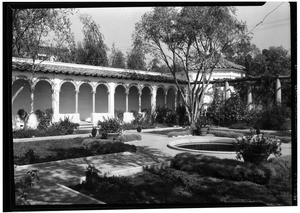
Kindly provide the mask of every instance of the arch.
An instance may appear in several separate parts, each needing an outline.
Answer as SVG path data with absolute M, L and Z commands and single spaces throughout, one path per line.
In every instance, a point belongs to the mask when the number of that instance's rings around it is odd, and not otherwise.
M 140 88 L 137 83 L 133 83 L 128 86 L 128 91 L 129 91 L 131 87 L 135 87 L 139 92 L 140 90 Z
M 74 88 L 77 89 L 78 89 L 78 85 L 75 83 L 73 79 L 65 79 L 59 83 L 59 90 L 61 90 L 62 85 L 67 82 L 73 84 Z
M 34 96 L 34 110 L 40 110 L 44 111 L 47 109 L 53 108 L 52 107 L 52 89 L 51 80 L 50 82 L 48 78 L 47 80 L 42 79 L 38 79 L 35 83 Z
M 144 86 L 142 90 L 141 99 L 141 111 L 146 111 L 151 110 L 151 93 L 152 93 L 150 88 L 148 86 Z
M 75 113 L 75 91 L 76 87 L 74 83 L 71 81 L 65 81 L 60 85 L 59 102 L 59 113 L 65 114 L 74 113 Z
M 156 107 L 165 107 L 165 91 L 164 87 L 159 87 L 157 88 L 156 99 Z
M 125 92 L 129 90 L 128 89 L 125 83 L 121 82 L 120 82 L 116 84 L 115 87 L 115 92 L 117 88 L 117 87 L 121 86 L 122 87 L 125 89 Z
M 168 91 L 171 89 L 173 89 L 175 93 L 177 92 L 177 88 L 175 86 L 171 85 L 167 88 L 167 92 Z
M 97 89 L 98 86 L 102 85 L 106 87 L 108 94 L 110 90 L 110 86 L 106 83 L 108 82 L 103 81 L 99 81 L 99 83 L 98 81 L 95 87 Z
M 167 108 L 174 110 L 175 110 L 175 100 L 176 96 L 175 95 L 176 93 L 173 87 L 169 87 L 167 91 Z
M 137 86 L 136 85 L 132 85 L 129 87 L 128 100 L 128 110 L 129 112 L 134 111 L 138 111 L 139 109 L 139 90 Z
M 118 84 L 117 86 L 116 84 L 114 98 L 115 101 L 114 101 L 115 110 L 126 111 L 126 88 L 125 84 Z
M 31 109 L 31 90 L 30 83 L 27 79 L 22 78 L 18 78 L 13 82 L 12 89 L 12 97 L 20 88 L 20 87 L 24 85 L 24 87 L 20 93 L 17 96 L 12 104 L 12 115 L 17 115 L 17 111 L 20 109 L 24 109 L 27 113 L 30 113 Z
M 90 121 L 91 118 L 91 114 L 93 110 L 93 93 L 92 95 L 93 87 L 87 82 L 83 82 L 79 84 L 78 102 L 78 112 L 80 115 L 80 120 L 86 121 Z
M 108 88 L 106 84 L 99 83 L 96 87 L 95 102 L 95 113 L 107 113 L 108 111 Z
M 93 86 L 89 80 L 82 80 L 84 81 L 80 81 L 77 85 L 78 89 L 80 89 L 80 88 L 83 84 L 87 84 L 91 86 L 92 90 L 93 88 Z
M 153 90 L 152 86 L 148 84 L 144 84 L 141 89 L 143 90 L 145 88 L 149 88 L 151 95 L 153 91 Z

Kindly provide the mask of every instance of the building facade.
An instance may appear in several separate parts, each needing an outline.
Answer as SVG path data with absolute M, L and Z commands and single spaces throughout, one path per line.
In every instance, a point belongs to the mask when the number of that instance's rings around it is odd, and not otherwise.
M 95 125 L 101 120 L 108 117 L 114 117 L 115 111 L 119 111 L 124 112 L 124 122 L 130 122 L 133 118 L 133 111 L 142 112 L 148 110 L 153 112 L 158 106 L 163 107 L 163 106 L 174 110 L 184 97 L 181 97 L 174 83 L 172 77 L 167 75 L 153 72 L 122 69 L 94 66 L 54 62 L 41 62 L 36 68 L 32 68 L 27 60 L 13 58 L 12 77 L 12 94 L 16 93 L 20 87 L 24 87 L 17 97 L 12 105 L 12 116 L 14 129 L 22 128 L 22 122 L 17 114 L 19 109 L 23 109 L 30 114 L 28 126 L 35 129 L 38 123 L 34 111 L 39 110 L 53 109 L 53 121 L 58 121 L 67 117 L 72 121 L 78 123 L 82 121 L 89 122 Z M 213 79 L 244 77 L 244 72 L 241 67 L 218 67 L 214 73 Z M 185 79 L 178 80 L 182 91 L 186 92 L 186 88 Z M 206 101 L 210 101 L 208 94 Z

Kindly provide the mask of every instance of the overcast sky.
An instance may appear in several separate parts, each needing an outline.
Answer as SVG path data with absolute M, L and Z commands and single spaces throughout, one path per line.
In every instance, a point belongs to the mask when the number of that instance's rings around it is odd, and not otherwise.
M 93 19 L 101 27 L 100 31 L 104 35 L 105 43 L 110 49 L 113 43 L 115 43 L 116 48 L 121 50 L 124 53 L 130 51 L 132 42 L 131 36 L 134 31 L 134 24 L 139 21 L 144 13 L 152 9 L 148 7 L 130 8 L 125 8 L 90 8 L 78 9 L 80 13 L 86 13 L 91 15 Z M 274 46 L 282 46 L 286 49 L 290 50 L 290 8 L 288 2 L 285 2 L 273 12 L 265 19 L 263 24 L 259 25 L 253 32 L 253 37 L 252 41 L 260 50 Z M 280 2 L 268 2 L 262 6 L 251 6 L 237 7 L 237 17 L 239 20 L 246 21 L 249 30 L 253 28 L 258 23 L 270 12 L 282 3 Z M 75 34 L 76 41 L 83 41 L 82 24 L 79 22 L 78 14 L 71 17 L 72 24 L 72 30 Z

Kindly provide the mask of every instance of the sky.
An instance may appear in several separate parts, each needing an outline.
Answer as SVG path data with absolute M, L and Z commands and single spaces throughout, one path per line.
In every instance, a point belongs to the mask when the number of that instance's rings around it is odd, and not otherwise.
M 258 23 L 265 19 L 263 23 L 258 26 L 253 30 L 252 41 L 260 50 L 267 49 L 271 46 L 283 46 L 285 49 L 290 50 L 290 8 L 288 2 L 268 2 L 262 6 L 251 6 L 237 7 L 236 15 L 238 20 L 245 21 L 249 30 L 250 30 Z M 84 13 L 90 14 L 95 22 L 100 25 L 100 30 L 104 37 L 104 42 L 110 49 L 115 42 L 115 47 L 125 53 L 130 51 L 132 47 L 132 34 L 134 30 L 135 23 L 141 20 L 142 15 L 152 9 L 149 7 L 130 8 L 126 7 L 127 8 L 84 8 L 78 9 L 78 13 Z M 83 41 L 82 25 L 79 19 L 79 14 L 77 14 L 71 17 L 72 25 L 72 31 L 74 32 L 76 41 Z M 271 13 L 265 18 L 265 16 L 275 8 L 280 5 L 276 10 Z

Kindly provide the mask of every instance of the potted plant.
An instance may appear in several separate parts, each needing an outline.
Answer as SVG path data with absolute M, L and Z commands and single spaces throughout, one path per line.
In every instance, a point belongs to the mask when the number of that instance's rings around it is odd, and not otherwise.
M 104 121 L 99 121 L 98 124 L 100 126 L 99 130 L 99 134 L 102 135 L 102 138 L 115 140 L 121 133 L 122 129 L 121 123 L 117 119 L 113 118 L 107 118 L 109 119 L 104 119 Z
M 139 113 L 136 111 L 133 112 L 134 119 L 133 124 L 136 125 L 137 132 L 141 132 L 142 130 L 142 126 L 144 119 L 144 118 L 142 113 Z
M 279 139 L 270 137 L 266 137 L 265 138 L 263 134 L 251 134 L 248 136 L 241 137 L 236 139 L 237 141 L 235 145 L 235 149 L 237 153 L 237 159 L 242 159 L 242 157 L 245 162 L 255 163 L 253 164 L 259 164 L 262 162 L 266 161 L 271 154 L 275 155 L 276 156 L 280 156 L 281 154 L 281 144 Z

